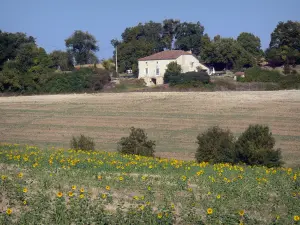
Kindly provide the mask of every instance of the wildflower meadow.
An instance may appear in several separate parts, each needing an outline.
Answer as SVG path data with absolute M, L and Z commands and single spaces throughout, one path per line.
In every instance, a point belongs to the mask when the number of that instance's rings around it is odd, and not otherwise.
M 7 144 L 0 144 L 0 224 L 128 224 L 256 224 L 300 224 L 300 169 L 280 168 L 252 167 L 241 165 L 219 164 L 211 165 L 205 162 L 200 163 L 171 159 L 151 158 L 134 155 L 121 155 L 117 153 L 94 151 L 89 152 L 60 149 L 41 149 L 31 146 Z

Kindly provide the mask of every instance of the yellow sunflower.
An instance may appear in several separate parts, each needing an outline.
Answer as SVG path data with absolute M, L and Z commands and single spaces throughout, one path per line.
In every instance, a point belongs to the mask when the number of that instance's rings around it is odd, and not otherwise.
M 62 192 L 58 192 L 57 195 L 57 197 L 61 198 L 63 195 L 63 193 Z
M 207 214 L 210 215 L 213 213 L 213 209 L 212 208 L 208 208 L 207 210 Z
M 12 209 L 8 208 L 6 211 L 6 212 L 9 216 L 12 212 Z

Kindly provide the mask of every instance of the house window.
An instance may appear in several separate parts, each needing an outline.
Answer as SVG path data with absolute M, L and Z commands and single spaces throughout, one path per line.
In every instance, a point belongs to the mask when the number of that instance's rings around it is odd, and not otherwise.
M 146 75 L 148 75 L 148 68 L 146 68 L 145 71 Z
M 157 66 L 156 71 L 156 75 L 159 75 L 159 68 Z

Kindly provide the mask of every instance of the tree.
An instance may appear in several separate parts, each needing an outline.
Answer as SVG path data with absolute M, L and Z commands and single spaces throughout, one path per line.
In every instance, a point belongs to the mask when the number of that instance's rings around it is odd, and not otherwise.
M 108 60 L 103 60 L 102 63 L 103 67 L 108 71 L 113 72 L 111 71 L 115 71 L 115 64 L 113 60 L 114 59 L 106 59 Z
M 197 140 L 198 147 L 195 155 L 197 162 L 201 162 L 222 163 L 227 162 L 234 163 L 234 137 L 232 133 L 228 130 L 224 130 L 218 127 L 212 127 L 203 133 L 198 135 Z
M 237 42 L 249 53 L 256 57 L 257 58 L 259 58 L 263 53 L 261 49 L 261 42 L 260 38 L 251 33 L 243 32 L 237 37 Z
M 50 53 L 50 57 L 53 63 L 53 67 L 55 67 L 55 69 L 59 69 L 62 71 L 69 71 L 73 70 L 74 66 L 73 67 L 72 57 L 70 53 L 68 52 L 61 51 L 57 50 L 58 51 L 52 51 L 54 52 Z
M 123 154 L 130 154 L 146 156 L 154 156 L 155 142 L 156 141 L 148 140 L 147 134 L 146 134 L 143 129 L 131 127 L 130 129 L 130 133 L 129 137 L 122 137 L 118 144 L 118 151 Z
M 258 125 L 250 125 L 246 131 L 242 133 L 236 142 L 236 148 L 235 152 L 236 156 L 235 161 L 237 163 L 241 162 L 250 165 L 264 165 L 270 167 L 281 166 L 282 164 L 281 157 L 281 153 L 280 149 L 274 149 L 275 144 L 275 140 L 270 131 L 268 126 Z
M 4 63 L 9 60 L 14 60 L 17 55 L 17 53 L 20 48 L 23 44 L 30 43 L 35 44 L 35 39 L 31 36 L 28 37 L 25 33 L 14 33 L 2 32 L 0 29 L 0 70 L 2 70 L 3 66 Z
M 181 74 L 182 70 L 181 66 L 176 62 L 172 62 L 167 65 L 167 69 L 164 75 L 164 83 L 169 83 L 169 80 L 171 76 L 179 76 Z
M 180 23 L 180 20 L 168 19 L 167 19 L 163 21 L 163 33 L 162 38 L 166 49 L 171 50 L 173 47 L 174 42 L 175 38 L 175 32 L 177 27 Z
M 99 50 L 99 48 L 97 44 L 97 42 L 94 36 L 87 32 L 79 31 L 81 30 L 76 30 L 69 38 L 65 40 L 65 42 L 66 46 L 72 55 L 76 62 L 76 64 L 85 64 L 94 63 L 96 58 L 97 58 L 94 53 Z
M 267 59 L 269 63 L 273 66 L 284 65 L 282 64 L 291 65 L 295 65 L 300 62 L 300 22 L 295 22 L 290 20 L 286 22 L 279 22 L 277 26 L 271 35 L 271 40 L 268 48 L 266 52 Z
M 212 65 L 218 69 L 240 69 L 244 67 L 249 67 L 255 65 L 255 58 L 242 47 L 241 47 L 237 41 L 231 38 L 221 38 L 220 40 L 210 43 L 208 41 L 208 45 L 205 50 L 202 57 L 204 58 L 205 62 Z
M 193 54 L 197 55 L 198 57 L 201 51 L 201 40 L 203 35 L 204 29 L 204 27 L 199 23 L 201 22 L 194 23 L 190 23 L 184 22 L 177 25 L 175 31 L 175 37 L 176 39 L 175 44 L 175 48 L 181 50 L 187 51 L 191 50 Z

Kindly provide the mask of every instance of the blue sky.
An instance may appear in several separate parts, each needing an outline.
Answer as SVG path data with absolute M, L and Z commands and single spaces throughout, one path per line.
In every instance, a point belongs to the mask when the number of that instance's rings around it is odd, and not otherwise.
M 194 22 L 199 21 L 205 27 L 205 31 L 212 37 L 218 34 L 224 37 L 236 37 L 242 32 L 250 32 L 260 37 L 262 41 L 262 46 L 264 49 L 268 46 L 270 39 L 270 35 L 279 21 L 294 20 L 300 20 L 300 0 L 197 0 L 187 0 L 183 1 L 171 0 L 115 0 L 113 1 L 101 0 L 0 0 L 1 4 L 0 13 L 0 29 L 9 32 L 15 32 L 19 31 L 35 37 L 39 46 L 43 47 L 49 52 L 60 49 L 65 50 L 64 40 L 72 34 L 74 30 L 80 30 L 87 31 L 94 35 L 99 42 L 100 50 L 97 54 L 100 59 L 110 57 L 113 51 L 110 40 L 114 38 L 120 38 L 122 33 L 126 27 L 134 26 L 141 22 L 146 22 L 150 20 L 160 22 L 165 19 L 169 18 L 180 19 L 181 21 Z

